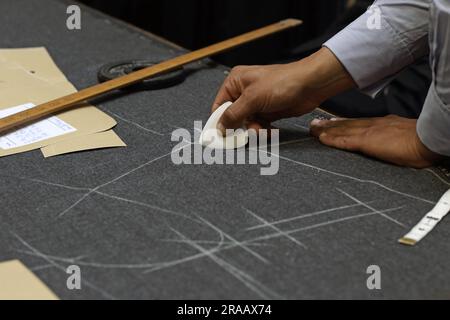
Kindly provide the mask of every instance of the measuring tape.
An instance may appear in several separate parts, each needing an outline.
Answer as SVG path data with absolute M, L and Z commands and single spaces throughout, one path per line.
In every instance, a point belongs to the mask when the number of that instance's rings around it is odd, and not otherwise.
M 436 205 L 410 232 L 400 239 L 399 238 L 399 243 L 412 246 L 416 244 L 425 237 L 428 233 L 432 231 L 437 224 L 447 215 L 450 210 L 450 190 L 448 190 L 441 198 Z

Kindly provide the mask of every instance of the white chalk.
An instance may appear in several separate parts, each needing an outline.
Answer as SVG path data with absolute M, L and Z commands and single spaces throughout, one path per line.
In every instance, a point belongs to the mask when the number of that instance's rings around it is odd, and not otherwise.
M 217 125 L 224 112 L 232 105 L 232 102 L 226 102 L 215 111 L 208 120 L 201 134 L 199 139 L 199 143 L 204 146 L 214 149 L 235 149 L 243 147 L 248 143 L 248 132 L 246 127 L 244 126 L 241 128 L 234 130 L 233 134 L 227 135 L 225 138 L 222 134 L 218 128 L 217 130 Z

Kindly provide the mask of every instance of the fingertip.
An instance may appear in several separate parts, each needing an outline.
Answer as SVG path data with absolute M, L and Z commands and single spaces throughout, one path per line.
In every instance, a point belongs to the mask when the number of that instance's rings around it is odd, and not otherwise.
M 247 126 L 248 131 L 249 130 L 255 130 L 257 132 L 261 129 L 265 128 L 259 123 L 255 121 L 249 121 L 246 126 Z
M 313 136 L 318 138 L 323 131 L 323 129 L 319 126 L 311 124 L 310 127 L 310 134 Z
M 326 139 L 327 137 L 328 139 L 328 136 L 326 132 L 323 132 L 318 135 L 320 136 L 318 136 L 321 141 Z
M 328 146 L 333 146 L 334 141 L 334 137 L 326 132 L 323 132 L 319 134 L 318 138 L 321 143 Z
M 215 112 L 220 106 L 221 104 L 216 102 L 212 105 L 211 110 L 211 114 Z

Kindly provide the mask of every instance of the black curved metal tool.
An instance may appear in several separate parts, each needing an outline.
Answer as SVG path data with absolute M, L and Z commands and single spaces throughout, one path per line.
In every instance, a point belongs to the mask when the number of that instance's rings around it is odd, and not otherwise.
M 119 61 L 106 64 L 101 67 L 98 72 L 98 82 L 105 82 L 131 73 L 160 63 L 162 61 L 142 60 L 129 60 L 125 61 Z M 156 90 L 171 87 L 183 82 L 186 77 L 185 68 L 181 67 L 173 71 L 165 73 L 155 77 L 144 80 L 141 82 L 122 89 L 123 90 Z

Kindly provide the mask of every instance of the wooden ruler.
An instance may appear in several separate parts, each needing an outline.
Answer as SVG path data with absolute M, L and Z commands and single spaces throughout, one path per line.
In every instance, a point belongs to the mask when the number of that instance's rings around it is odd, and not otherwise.
M 185 65 L 242 45 L 278 32 L 300 25 L 302 21 L 294 19 L 287 19 L 276 23 L 238 36 L 186 54 L 166 61 L 161 63 L 132 73 L 103 83 L 98 84 L 75 93 L 67 95 L 37 106 L 31 109 L 0 119 L 0 132 L 6 131 L 15 127 L 23 125 L 49 115 L 69 108 L 109 92 L 134 84 L 151 77 L 167 72 L 171 71 Z

